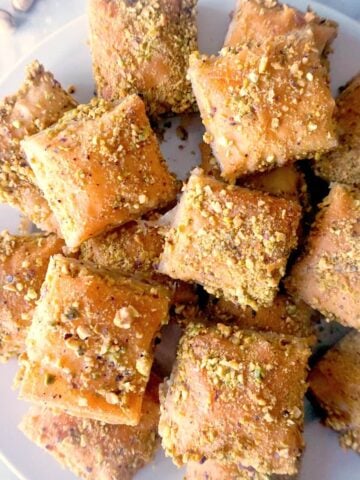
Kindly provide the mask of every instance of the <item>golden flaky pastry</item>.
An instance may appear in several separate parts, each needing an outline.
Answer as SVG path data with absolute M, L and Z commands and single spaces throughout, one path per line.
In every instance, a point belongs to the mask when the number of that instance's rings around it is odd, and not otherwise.
M 116 270 L 126 275 L 135 275 L 141 279 L 161 284 L 167 287 L 171 293 L 171 303 L 179 308 L 188 304 L 194 305 L 197 301 L 197 296 L 195 292 L 195 285 L 171 278 L 158 272 L 157 269 L 164 246 L 164 237 L 159 226 L 152 222 L 140 220 L 130 222 L 114 230 L 85 241 L 80 248 L 80 259 L 92 262 L 101 267 Z
M 297 301 L 286 295 L 278 294 L 270 307 L 260 307 L 255 311 L 249 307 L 242 307 L 222 298 L 218 299 L 212 298 L 207 307 L 207 315 L 212 322 L 216 321 L 228 324 L 234 324 L 244 329 L 247 329 L 291 335 L 308 338 L 311 343 L 315 340 L 313 327 L 311 319 L 314 312 L 309 306 L 302 301 Z
M 360 333 L 356 332 L 352 332 L 348 334 L 326 353 L 324 357 L 318 362 L 311 372 L 309 379 L 311 392 L 324 411 L 326 424 L 335 430 L 340 432 L 340 444 L 346 448 L 351 448 L 360 453 Z
M 20 426 L 21 431 L 31 440 L 51 454 L 64 466 L 68 468 L 83 480 L 131 480 L 136 472 L 152 460 L 158 443 L 157 430 L 159 415 L 159 405 L 157 395 L 148 388 L 144 396 L 140 422 L 137 426 L 111 425 L 94 420 L 85 419 L 71 416 L 64 412 L 52 410 L 45 407 L 32 407 L 22 420 Z
M 270 193 L 270 194 L 296 201 L 305 206 L 308 202 L 307 186 L 304 175 L 295 164 L 276 168 L 268 172 L 260 173 L 246 176 L 237 180 L 237 185 L 252 189 Z M 206 175 L 212 176 L 220 180 L 221 178 L 221 169 L 215 157 L 212 153 L 210 145 L 203 142 L 200 144 L 201 158 L 201 167 Z
M 131 95 L 117 105 L 101 100 L 95 99 L 87 105 L 82 105 L 67 114 L 54 126 L 38 134 L 23 141 L 22 145 L 38 182 L 58 221 L 64 238 L 68 246 L 76 247 L 89 238 L 140 216 L 147 211 L 163 206 L 175 198 L 177 191 L 177 182 L 169 172 L 160 151 L 159 145 L 148 120 L 142 100 L 137 95 Z
M 213 460 L 206 460 L 204 459 L 200 462 L 189 462 L 186 468 L 186 475 L 184 480 L 269 480 L 269 476 L 257 473 L 253 468 L 245 468 L 240 465 L 238 466 L 234 464 L 232 465 L 223 464 Z
M 207 458 L 229 464 L 240 464 L 263 473 L 294 474 L 297 470 L 297 462 L 304 445 L 302 437 L 303 421 L 303 399 L 306 389 L 307 362 L 310 351 L 304 339 L 270 333 L 264 333 L 242 330 L 238 327 L 221 324 L 209 327 L 194 323 L 189 325 L 180 343 L 176 364 L 169 380 L 165 383 L 161 393 L 161 411 L 159 431 L 166 454 L 178 465 Z
M 294 8 L 288 5 L 280 3 L 276 0 L 237 0 L 235 10 L 226 37 L 224 46 L 234 46 L 239 43 L 243 43 L 251 41 L 261 42 L 267 39 L 286 34 L 295 30 L 301 30 L 310 25 L 313 31 L 316 45 L 320 53 L 326 55 L 331 44 L 337 34 L 337 24 L 332 21 L 323 19 L 319 17 L 312 11 L 307 11 L 305 14 Z
M 204 286 L 208 292 L 246 306 L 256 308 L 261 305 L 270 306 L 276 295 L 280 279 L 284 275 L 288 256 L 297 243 L 297 230 L 301 213 L 300 207 L 297 203 L 260 192 L 229 185 L 204 175 L 201 169 L 195 169 L 190 177 L 176 210 L 172 226 L 169 230 L 159 267 L 160 272 L 185 281 L 194 281 Z
M 64 410 L 76 416 L 117 424 L 137 425 L 140 419 L 142 400 L 149 377 L 153 359 L 153 340 L 161 326 L 168 321 L 169 297 L 168 292 L 160 286 L 155 287 L 132 279 L 97 270 L 76 260 L 55 256 L 51 260 L 27 340 L 27 355 L 23 356 L 20 383 L 20 397 L 46 406 Z
M 337 108 L 335 116 L 339 138 L 339 146 L 332 151 L 317 158 L 315 164 L 315 170 L 318 175 L 328 181 L 341 182 L 348 184 L 354 184 L 360 186 L 360 74 L 350 82 L 340 94 L 337 99 Z
M 360 279 L 359 275 L 360 267 L 360 191 L 354 188 L 339 184 L 333 184 L 330 193 L 323 202 L 320 210 L 312 227 L 303 256 L 295 264 L 286 282 L 288 290 L 319 311 L 329 319 L 338 321 L 344 325 L 360 329 Z
M 222 176 L 228 180 L 252 173 L 266 171 L 296 160 L 313 156 L 318 153 L 326 151 L 338 145 L 332 116 L 335 104 L 329 88 L 326 68 L 322 65 L 311 28 L 305 30 L 292 32 L 287 35 L 275 37 L 258 44 L 252 42 L 222 49 L 219 56 L 208 56 L 195 53 L 191 55 L 189 73 L 204 125 L 206 128 L 205 141 L 210 144 L 221 167 Z
M 0 104 L 0 202 L 7 203 L 17 208 L 35 223 L 41 229 L 52 232 L 58 232 L 58 225 L 41 191 L 36 184 L 31 170 L 20 147 L 20 141 L 48 127 L 57 121 L 67 111 L 76 107 L 76 102 L 61 86 L 50 72 L 46 71 L 39 62 L 35 61 L 27 67 L 25 81 L 16 94 L 6 97 Z

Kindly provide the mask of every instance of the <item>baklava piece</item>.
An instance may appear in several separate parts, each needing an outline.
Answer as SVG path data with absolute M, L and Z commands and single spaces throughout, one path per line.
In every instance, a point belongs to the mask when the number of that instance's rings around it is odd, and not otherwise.
M 299 202 L 304 206 L 308 205 L 307 185 L 303 173 L 300 172 L 296 165 L 293 164 L 277 168 L 268 172 L 250 175 L 239 179 L 236 185 L 265 192 Z M 212 176 L 220 180 L 221 178 L 221 172 L 220 167 L 216 159 L 212 153 L 211 148 L 208 144 L 200 143 L 201 159 L 201 167 L 206 175 Z
M 279 294 L 270 307 L 260 307 L 256 312 L 249 307 L 244 308 L 222 298 L 218 300 L 214 298 L 210 300 L 207 310 L 208 317 L 213 321 L 220 321 L 227 324 L 234 324 L 243 329 L 247 329 L 291 335 L 298 337 L 308 338 L 311 343 L 315 340 L 312 322 L 313 310 L 302 301 L 296 301 L 290 297 L 285 295 Z
M 60 253 L 63 246 L 63 241 L 57 238 L 55 234 L 44 235 L 15 236 L 3 231 L 0 235 L 0 361 L 6 361 L 10 358 L 18 355 L 25 350 L 25 340 L 31 321 L 36 302 L 39 297 L 40 289 L 45 277 L 50 256 Z
M 360 329 L 360 300 L 359 296 L 360 284 L 359 272 L 360 268 L 360 192 L 352 187 L 339 184 L 333 184 L 329 195 L 323 202 L 307 241 L 307 245 L 303 255 L 294 266 L 286 282 L 288 290 L 295 296 L 299 297 L 313 308 L 318 310 L 330 320 L 336 320 L 344 325 Z
M 315 170 L 318 175 L 328 181 L 341 182 L 348 184 L 355 184 L 360 186 L 360 75 L 358 75 L 347 85 L 337 99 L 337 109 L 335 115 L 339 138 L 339 146 L 334 150 L 321 156 L 315 163 Z
M 161 402 L 159 431 L 166 454 L 179 466 L 191 461 L 213 460 L 230 465 L 241 465 L 245 468 L 252 468 L 261 473 L 296 474 L 298 461 L 304 446 L 302 435 L 303 425 L 303 400 L 306 389 L 307 361 L 310 351 L 304 339 L 270 333 L 262 333 L 242 330 L 237 327 L 220 324 L 208 328 L 200 324 L 190 324 L 180 343 L 176 365 L 170 378 L 162 387 L 160 398 Z
M 141 0 L 130 1 L 124 0 L 90 0 L 89 7 L 90 35 L 94 74 L 99 96 L 108 100 L 118 100 L 129 94 L 140 94 L 144 100 L 148 111 L 153 117 L 168 112 L 183 113 L 194 109 L 195 101 L 190 83 L 186 78 L 190 52 L 197 50 L 197 34 L 195 12 L 197 0 L 149 0 L 145 2 Z
M 267 39 L 286 34 L 292 31 L 304 29 L 307 26 L 311 26 L 314 34 L 316 45 L 320 53 L 326 55 L 332 42 L 337 37 L 337 25 L 335 22 L 318 17 L 314 12 L 310 11 L 303 13 L 296 9 L 288 5 L 280 3 L 276 0 L 237 0 L 236 6 L 227 34 L 224 46 L 232 47 L 240 43 L 244 43 L 252 41 L 257 42 L 261 42 Z
M 211 145 L 215 156 L 220 164 L 222 176 L 229 181 L 244 175 L 269 170 L 299 159 L 311 157 L 337 146 L 337 141 L 332 117 L 335 105 L 329 88 L 326 68 L 321 64 L 319 52 L 316 48 L 313 32 L 309 28 L 267 40 L 259 44 L 253 43 L 224 48 L 218 56 L 207 56 L 197 53 L 191 54 L 189 74 L 206 131 L 204 140 Z
M 137 425 L 140 419 L 142 400 L 148 380 L 153 359 L 153 341 L 159 329 L 168 319 L 169 297 L 167 291 L 160 286 L 155 287 L 132 279 L 93 269 L 76 260 L 55 256 L 51 260 L 27 340 L 27 355 L 22 358 L 22 369 L 19 375 L 21 398 L 53 408 L 61 409 L 72 415 L 117 424 Z
M 40 228 L 46 231 L 58 232 L 58 225 L 41 191 L 37 186 L 20 146 L 20 141 L 26 137 L 35 134 L 56 122 L 67 111 L 76 107 L 76 101 L 66 92 L 61 87 L 50 72 L 45 71 L 43 66 L 35 60 L 27 69 L 25 82 L 16 94 L 5 98 L 0 104 L 0 202 L 6 203 L 17 208 Z
M 309 377 L 310 385 L 310 392 L 324 411 L 325 415 L 325 423 L 327 425 L 340 433 L 340 445 L 345 448 L 350 448 L 360 453 L 360 337 L 360 333 L 356 332 L 352 332 L 348 334 L 326 353 L 324 357 L 320 360 L 311 372 Z
M 164 251 L 160 258 L 159 271 L 177 279 L 198 282 L 210 293 L 242 305 L 247 305 L 256 308 L 261 305 L 270 306 L 276 295 L 280 279 L 284 275 L 288 256 L 297 243 L 297 230 L 301 213 L 299 205 L 292 201 L 268 195 L 264 193 L 226 184 L 204 175 L 198 168 L 192 174 L 186 186 L 176 211 L 172 225 L 167 233 Z
M 80 478 L 86 480 L 112 480 L 116 479 L 131 480 L 136 472 L 152 460 L 158 443 L 157 438 L 157 429 L 159 417 L 159 405 L 156 394 L 145 392 L 140 422 L 137 426 L 111 425 L 93 420 L 78 418 L 61 411 L 55 411 L 45 407 L 32 407 L 23 419 L 19 427 L 22 432 L 32 441 L 55 457 L 57 461 Z
M 23 141 L 22 145 L 39 184 L 59 223 L 63 237 L 69 247 L 76 247 L 89 238 L 140 216 L 146 212 L 166 204 L 175 198 L 177 191 L 177 182 L 169 172 L 160 151 L 159 144 L 150 126 L 143 103 L 139 97 L 133 95 L 125 98 L 118 106 L 102 100 L 94 99 L 89 105 L 82 105 L 67 114 L 55 125 Z

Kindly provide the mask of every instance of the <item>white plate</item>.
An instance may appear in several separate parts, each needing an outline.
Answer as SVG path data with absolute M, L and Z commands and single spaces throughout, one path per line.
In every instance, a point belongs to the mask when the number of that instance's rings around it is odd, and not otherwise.
M 17 89 L 23 78 L 24 67 L 36 57 L 66 86 L 72 84 L 77 86 L 76 97 L 81 101 L 86 102 L 91 98 L 94 89 L 89 52 L 87 44 L 87 26 L 86 17 L 80 17 L 46 39 L 29 55 L 20 61 L 8 75 L 0 81 L 0 97 L 11 93 Z M 15 361 L 0 367 L 0 456 L 22 480 L 74 480 L 74 475 L 61 469 L 54 460 L 31 443 L 17 429 L 17 425 L 27 408 L 26 404 L 17 400 L 17 395 L 11 388 L 12 380 L 16 371 L 17 365 Z M 308 404 L 305 433 L 307 445 L 299 478 L 303 480 L 325 479 L 330 480 L 358 480 L 360 476 L 360 457 L 353 453 L 342 451 L 338 445 L 336 433 L 321 426 Z M 303 0 L 294 0 L 288 2 L 304 10 L 310 3 L 319 14 L 338 21 L 341 33 L 335 43 L 335 53 L 332 58 L 332 83 L 334 91 L 360 70 L 360 24 L 333 10 L 321 5 Z M 221 46 L 229 20 L 229 14 L 236 0 L 200 0 L 198 17 L 200 50 L 204 52 L 215 53 Z M 190 132 L 189 140 L 183 144 L 174 134 L 175 120 L 172 128 L 166 132 L 162 149 L 172 169 L 184 178 L 189 168 L 198 161 L 198 145 L 201 135 L 201 127 L 196 122 L 188 128 Z M 179 470 L 159 452 L 155 462 L 136 476 L 137 480 L 179 480 L 183 478 L 183 470 Z M 8 207 L 0 205 L 0 229 L 16 230 L 19 218 L 18 213 Z

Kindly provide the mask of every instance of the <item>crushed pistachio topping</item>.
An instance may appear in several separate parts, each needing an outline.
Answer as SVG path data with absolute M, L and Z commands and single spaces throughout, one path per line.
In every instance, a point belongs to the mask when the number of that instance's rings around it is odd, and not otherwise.
M 54 407 L 61 408 L 61 395 L 57 395 L 56 386 L 64 383 L 77 394 L 78 406 L 88 406 L 89 418 L 110 419 L 117 422 L 121 419 L 125 423 L 135 423 L 140 415 L 140 411 L 133 400 L 142 398 L 148 381 L 153 360 L 153 340 L 162 324 L 166 322 L 168 315 L 169 299 L 167 290 L 158 287 L 156 296 L 151 293 L 152 287 L 147 283 L 106 270 L 99 270 L 90 264 L 85 264 L 76 260 L 57 255 L 51 258 L 44 286 L 48 294 L 40 298 L 29 334 L 31 347 L 29 351 L 31 367 L 38 364 L 46 371 L 59 378 L 59 382 L 54 385 L 54 396 L 51 401 Z M 118 406 L 103 413 L 93 409 L 99 401 Z M 48 337 L 54 339 L 54 351 L 48 352 L 44 346 L 48 344 Z M 76 408 L 70 405 L 66 407 L 70 413 L 76 414 Z M 121 328 L 113 322 L 115 317 L 121 322 Z

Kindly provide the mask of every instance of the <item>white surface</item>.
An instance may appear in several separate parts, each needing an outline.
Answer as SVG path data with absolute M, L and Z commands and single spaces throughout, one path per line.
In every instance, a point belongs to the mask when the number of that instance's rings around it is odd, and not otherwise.
M 93 90 L 89 53 L 86 44 L 86 18 L 75 21 L 54 35 L 40 46 L 23 61 L 5 79 L 0 86 L 0 96 L 10 93 L 18 87 L 23 76 L 23 68 L 32 58 L 37 58 L 47 66 L 64 85 L 75 84 L 77 88 L 77 97 L 84 102 L 91 97 Z M 16 426 L 27 406 L 16 399 L 16 393 L 11 388 L 12 379 L 16 370 L 16 361 L 0 368 L 0 451 L 8 463 L 16 466 L 18 477 L 28 480 L 72 480 L 74 476 L 62 470 L 51 457 L 42 452 L 29 442 L 17 431 Z M 358 480 L 360 476 L 360 457 L 351 452 L 344 453 L 338 446 L 336 434 L 321 426 L 318 421 L 307 407 L 306 437 L 307 447 L 302 464 L 301 480 L 325 479 L 330 480 Z M 0 75 L 3 71 L 1 65 L 9 66 L 20 51 L 25 51 L 39 36 L 39 32 L 47 32 L 52 28 L 73 17 L 74 12 L 84 11 L 84 0 L 66 1 L 41 0 L 27 16 L 20 16 L 24 22 L 12 39 L 13 49 L 8 50 L 0 39 Z M 340 34 L 335 46 L 335 54 L 332 59 L 333 69 L 333 85 L 334 89 L 345 82 L 360 69 L 360 25 L 333 11 L 327 11 L 325 7 L 317 7 L 318 12 L 340 22 Z M 216 51 L 221 44 L 228 21 L 228 15 L 233 5 L 233 0 L 199 0 L 199 13 L 200 49 L 207 52 Z M 181 142 L 168 131 L 162 149 L 173 170 L 183 174 L 197 158 L 190 152 L 195 149 L 200 135 L 196 127 L 182 151 L 178 147 Z M 137 478 L 143 480 L 180 480 L 183 474 L 160 454 L 155 464 L 142 471 Z M 8 227 L 15 228 L 17 219 L 14 211 L 0 206 L 0 228 Z M 348 7 L 353 4 L 355 13 L 360 15 L 360 2 L 341 2 L 334 1 L 325 3 Z M 0 480 L 13 480 L 14 477 L 7 468 L 0 467 Z M 303 8 L 310 2 L 301 0 L 288 2 Z M 0 1 L 0 8 L 11 2 Z M 24 41 L 28 38 L 28 46 Z

